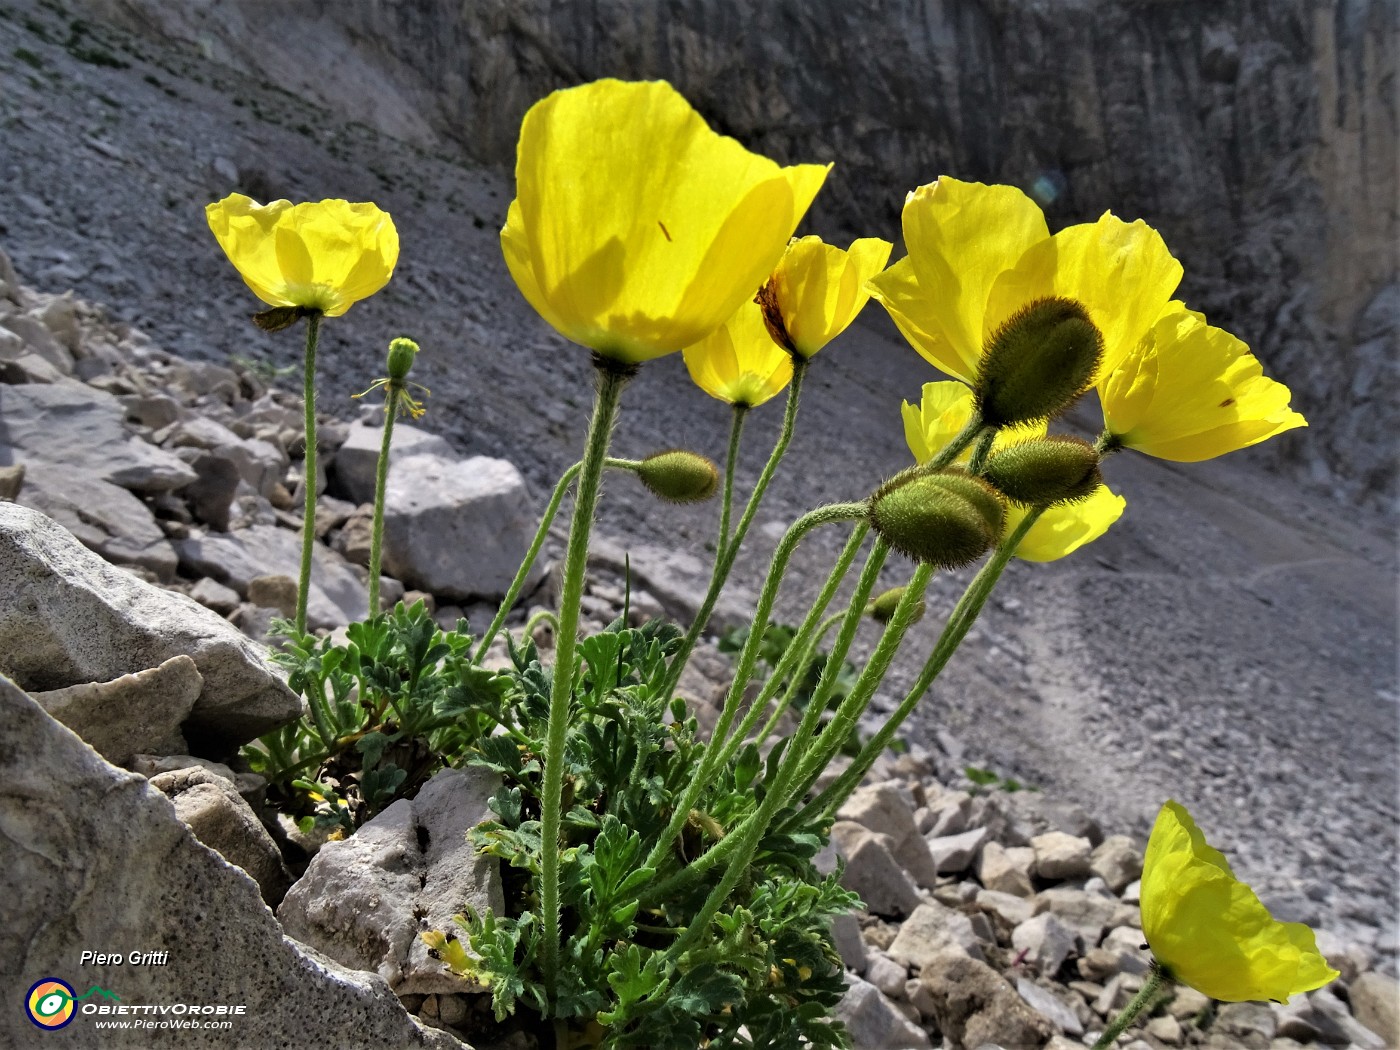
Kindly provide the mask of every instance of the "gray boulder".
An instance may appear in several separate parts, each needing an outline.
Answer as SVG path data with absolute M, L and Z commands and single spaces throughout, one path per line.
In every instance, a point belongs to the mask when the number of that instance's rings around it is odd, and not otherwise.
M 0 386 L 0 465 L 22 460 L 29 462 L 33 472 L 35 464 L 82 463 L 85 473 L 140 493 L 177 489 L 196 480 L 196 473 L 177 457 L 129 433 L 124 424 L 125 409 L 115 396 L 75 382 L 44 385 Z
M 351 971 L 284 936 L 251 879 L 196 840 L 165 798 L 142 778 L 110 766 L 6 679 L 0 679 L 0 720 L 7 729 L 0 756 L 0 955 L 6 974 L 61 977 L 80 993 L 96 985 L 115 993 L 124 1005 L 196 1004 L 241 1007 L 229 1031 L 189 1028 L 178 1033 L 177 1044 L 187 1050 L 225 1050 L 229 1047 L 375 1047 L 461 1050 L 462 1044 L 445 1033 L 425 1029 L 407 1015 L 382 980 L 374 975 Z M 63 1045 L 87 1050 L 115 1046 L 151 1046 L 153 1037 L 117 1042 L 110 1032 L 97 1029 L 94 1016 L 79 1013 L 62 1034 Z M 0 1011 L 0 1046 L 36 1046 L 35 1029 L 21 1008 Z M 81 961 L 84 950 L 169 952 L 161 965 L 101 964 Z
M 847 974 L 847 992 L 835 1009 L 835 1014 L 846 1026 L 854 1046 L 863 1050 L 907 1050 L 932 1046 L 927 1033 L 909 1021 L 879 989 L 859 977 Z
M 357 423 L 349 426 L 347 438 L 336 451 L 329 471 L 332 481 L 332 490 L 356 504 L 373 502 L 378 460 L 381 449 L 383 432 L 381 427 Z M 431 455 L 450 461 L 457 457 L 451 446 L 444 438 L 401 422 L 395 422 L 390 462 L 392 475 L 405 459 L 418 455 Z
M 420 934 L 426 931 L 456 932 L 453 916 L 467 908 L 504 914 L 504 895 L 496 862 L 478 853 L 465 839 L 469 828 L 493 816 L 486 803 L 499 783 L 489 772 L 476 768 L 442 770 L 413 799 L 396 801 L 346 840 L 326 843 L 277 911 L 286 932 L 352 969 L 375 971 L 400 995 L 468 992 L 477 988 L 430 956 Z
M 52 519 L 16 504 L 0 503 L 0 670 L 26 689 L 51 690 L 87 682 L 103 682 L 157 666 L 177 655 L 189 655 L 204 681 L 202 690 L 181 730 L 195 752 L 217 757 L 301 714 L 302 704 L 260 649 L 219 616 L 187 597 L 147 584 L 89 551 Z

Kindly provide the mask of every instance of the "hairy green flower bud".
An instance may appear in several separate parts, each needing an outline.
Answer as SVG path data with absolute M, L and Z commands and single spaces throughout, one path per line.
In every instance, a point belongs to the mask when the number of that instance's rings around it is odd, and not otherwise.
M 885 624 L 891 620 L 906 590 L 903 585 L 885 591 L 871 600 L 866 607 L 866 613 L 878 623 Z M 911 623 L 918 622 L 926 612 L 926 602 L 921 600 L 916 605 Z
M 408 374 L 420 349 L 417 343 L 407 338 L 400 337 L 392 340 L 389 346 L 386 366 L 387 374 L 391 381 L 398 383 L 403 381 Z
M 1002 496 L 986 482 L 955 469 L 927 475 L 908 470 L 884 485 L 870 498 L 869 523 L 892 548 L 916 560 L 942 568 L 955 568 L 977 559 L 999 540 L 1005 512 Z
M 1093 446 L 1079 438 L 1062 435 L 1053 435 L 1012 445 L 994 454 L 986 464 L 982 475 L 1013 502 L 1030 506 L 1043 506 L 1080 501 L 1089 497 L 1102 483 L 1099 467 L 1100 458 Z
M 719 482 L 719 472 L 715 464 L 706 457 L 684 449 L 673 449 L 652 454 L 641 461 L 635 468 L 635 472 L 645 486 L 658 497 L 668 502 L 687 503 L 704 501 L 714 495 Z
M 1014 314 L 995 332 L 983 354 L 975 388 L 976 401 L 986 424 L 1002 427 L 1033 420 L 1050 418 L 1067 409 L 1089 386 L 1103 354 L 1103 337 L 1081 304 L 1071 299 L 1053 297 L 1033 301 Z

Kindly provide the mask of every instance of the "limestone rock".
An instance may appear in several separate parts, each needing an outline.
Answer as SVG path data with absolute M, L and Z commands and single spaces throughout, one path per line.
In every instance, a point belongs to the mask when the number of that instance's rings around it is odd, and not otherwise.
M 26 460 L 34 471 L 39 462 L 48 464 L 81 463 L 86 473 L 118 486 L 142 493 L 180 488 L 197 479 L 194 471 L 177 457 L 130 434 L 123 425 L 124 409 L 114 396 L 79 384 L 0 386 L 0 417 L 6 421 L 0 445 L 0 461 Z
M 1081 937 L 1086 947 L 1099 944 L 1106 930 L 1117 923 L 1119 903 L 1113 898 L 1100 896 L 1070 887 L 1053 887 L 1042 892 L 1036 897 L 1042 906 Z
M 218 852 L 224 859 L 247 872 L 259 886 L 264 902 L 275 908 L 287 891 L 292 880 L 278 847 L 231 780 L 199 766 L 155 774 L 149 784 L 171 798 L 177 815 L 203 844 Z
M 978 827 L 957 834 L 927 839 L 928 849 L 940 874 L 960 873 L 972 866 L 989 836 L 986 828 Z
M 1400 983 L 1393 977 L 1374 971 L 1368 971 L 1352 981 L 1348 990 L 1353 1014 L 1359 1023 L 1382 1038 L 1387 1046 L 1400 1046 Z
M 14 504 L 0 502 L 0 670 L 26 689 L 49 690 L 92 681 L 104 682 L 159 665 L 174 656 L 189 655 L 205 683 L 182 729 L 186 738 L 197 750 L 217 756 L 300 715 L 302 704 L 264 654 L 223 619 L 184 596 L 152 586 L 108 564 L 47 517 Z
M 393 459 L 386 490 L 383 563 L 385 571 L 408 585 L 451 599 L 502 596 L 509 586 L 527 550 L 538 523 L 520 471 L 508 461 L 481 456 L 459 461 L 424 453 Z M 542 567 L 536 563 L 527 589 L 542 578 Z
M 326 843 L 277 911 L 287 933 L 351 968 L 376 971 L 399 995 L 473 991 L 475 986 L 430 957 L 419 935 L 426 930 L 455 931 L 452 917 L 467 907 L 504 913 L 504 896 L 495 860 L 479 854 L 465 839 L 468 828 L 493 816 L 485 804 L 498 783 L 486 770 L 470 768 L 445 770 L 437 774 L 412 801 L 399 799 L 345 841 Z
M 182 655 L 170 658 L 160 666 L 107 681 L 76 685 L 31 695 L 53 717 L 63 723 L 114 765 L 128 765 L 135 754 L 146 752 L 161 754 L 186 750 L 179 728 L 190 712 L 203 688 L 203 680 L 192 658 Z
M 1123 835 L 1114 835 L 1108 837 L 1094 849 L 1090 859 L 1089 869 L 1096 875 L 1100 877 L 1115 894 L 1121 894 L 1124 889 L 1142 875 L 1142 854 L 1132 839 Z
M 876 987 L 856 976 L 847 975 L 848 988 L 846 994 L 836 1007 L 834 1015 L 846 1025 L 854 1046 L 864 1050 L 910 1050 L 931 1046 L 928 1035 L 902 1015 L 894 1005 L 888 1001 Z
M 831 932 L 832 940 L 846 968 L 857 974 L 863 974 L 867 965 L 867 951 L 857 918 L 852 913 L 844 913 L 833 918 L 831 922 Z
M 251 879 L 199 843 L 176 816 L 169 801 L 140 777 L 111 767 L 10 683 L 0 679 L 0 721 L 7 729 L 0 751 L 0 877 L 0 955 L 8 973 L 60 976 L 76 987 L 102 986 L 135 1003 L 189 1002 L 194 995 L 247 1008 L 234 1022 L 232 1038 L 242 1046 L 374 1046 L 461 1050 L 461 1044 L 447 1034 L 424 1029 L 406 1015 L 388 988 L 375 976 L 347 970 L 284 936 Z M 79 963 L 80 952 L 97 945 L 125 951 L 160 947 L 172 953 L 166 966 L 101 966 Z M 0 1045 L 33 1046 L 35 1029 L 21 1009 L 0 1012 Z M 64 1045 L 89 1050 L 112 1045 L 109 1038 L 81 1015 L 63 1033 Z M 179 1045 L 190 1050 L 226 1050 L 231 1032 L 190 1030 L 180 1033 Z
M 1052 978 L 1068 956 L 1077 949 L 1075 932 L 1050 913 L 1040 913 L 1020 924 L 1013 930 L 1011 941 L 1014 948 L 1026 954 L 1026 958 L 1035 965 L 1041 974 Z
M 985 844 L 980 854 L 977 872 L 979 880 L 985 888 L 1023 897 L 1030 897 L 1035 893 L 1030 873 L 1035 853 L 1028 847 L 1004 847 L 993 841 Z
M 891 958 L 906 966 L 926 966 L 938 955 L 951 951 L 958 952 L 976 959 L 982 959 L 982 950 L 969 918 L 965 915 L 937 902 L 927 902 L 920 905 L 902 925 L 888 949 Z
M 867 910 L 875 914 L 902 917 L 908 915 L 918 907 L 920 898 L 917 889 L 909 876 L 893 857 L 890 836 L 878 834 L 850 821 L 837 821 L 832 828 L 831 841 L 848 862 L 841 882 L 845 887 L 860 896 Z
M 301 538 L 296 532 L 270 525 L 256 525 L 224 534 L 194 535 L 174 542 L 182 564 L 189 572 L 214 577 L 246 597 L 251 580 L 261 576 L 282 575 L 297 578 L 300 572 Z M 323 545 L 317 543 L 313 549 L 313 568 L 308 599 L 308 625 L 329 627 L 341 626 L 364 618 L 368 609 L 368 589 L 344 561 Z
M 238 607 L 241 600 L 236 591 L 207 577 L 202 577 L 192 587 L 189 593 L 193 600 L 219 614 L 226 615 Z
M 258 774 L 235 772 L 230 766 L 207 759 L 182 754 L 150 755 L 137 754 L 126 764 L 127 768 L 150 779 L 159 774 L 187 770 L 197 766 L 232 783 L 240 795 L 252 805 L 256 806 L 265 792 L 267 780 Z
M 1083 1025 L 1072 1009 L 1055 993 L 1023 977 L 1018 977 L 1016 981 L 1016 990 L 1025 1002 L 1059 1031 L 1072 1036 L 1082 1035 L 1084 1031 Z
M 350 426 L 345 440 L 336 451 L 330 470 L 332 492 L 357 504 L 372 503 L 375 491 L 377 466 L 382 444 L 382 427 L 357 423 Z M 444 438 L 402 422 L 395 422 L 390 459 L 390 478 L 395 472 L 409 469 L 403 463 L 415 455 L 430 455 L 448 461 L 458 458 L 451 446 Z
M 1045 879 L 1060 880 L 1079 878 L 1089 875 L 1092 846 L 1087 838 L 1081 838 L 1057 831 L 1035 836 L 1030 842 L 1035 855 L 1034 873 Z
M 1055 1033 L 1051 1024 L 1032 1009 L 1010 984 L 985 963 L 958 953 L 947 953 L 932 959 L 924 968 L 922 979 L 931 994 L 934 1005 L 934 1019 L 945 1038 L 955 1045 L 973 1048 L 989 1043 L 1007 1047 L 1040 1046 Z

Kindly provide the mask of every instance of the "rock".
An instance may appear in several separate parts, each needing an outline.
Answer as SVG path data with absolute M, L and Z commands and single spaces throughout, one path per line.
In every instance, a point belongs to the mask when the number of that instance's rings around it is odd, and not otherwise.
M 1184 1033 L 1180 1022 L 1175 1018 L 1169 1015 L 1150 1018 L 1143 1027 L 1147 1034 L 1162 1042 L 1172 1046 L 1181 1045 L 1184 1040 Z
M 1372 961 L 1370 953 L 1362 946 L 1346 939 L 1334 932 L 1324 928 L 1314 930 L 1317 949 L 1334 969 L 1339 971 L 1341 980 L 1348 984 L 1360 974 L 1370 969 Z
M 14 501 L 23 489 L 26 472 L 24 464 L 23 463 L 0 466 L 0 500 Z
M 835 1016 L 846 1026 L 854 1046 L 866 1050 L 909 1050 L 931 1046 L 927 1033 L 913 1024 L 876 988 L 859 977 L 847 974 L 848 989 L 845 995 L 835 1008 Z
M 375 971 L 400 995 L 473 991 L 476 987 L 430 956 L 419 935 L 426 930 L 456 931 L 452 917 L 467 908 L 504 913 L 504 896 L 495 860 L 478 853 L 465 837 L 470 827 L 493 816 L 486 804 L 499 782 L 484 769 L 469 768 L 440 771 L 413 800 L 399 799 L 345 840 L 325 844 L 284 900 L 277 914 L 288 934 L 352 968 Z
M 393 460 L 385 493 L 383 570 L 406 584 L 453 600 L 503 596 L 523 559 L 536 530 L 536 516 L 519 471 L 509 461 L 478 456 L 460 462 L 424 453 Z M 526 584 L 527 591 L 544 577 L 538 562 Z
M 292 880 L 276 844 L 231 780 L 199 766 L 155 774 L 150 780 L 151 786 L 171 798 L 177 815 L 201 842 L 250 875 L 259 886 L 263 900 L 273 909 L 281 901 Z
M 265 792 L 267 781 L 262 776 L 251 773 L 238 773 L 225 764 L 194 756 L 177 754 L 159 755 L 136 754 L 125 767 L 150 779 L 158 774 L 186 770 L 192 767 L 199 767 L 234 784 L 239 794 L 253 806 Z
M 173 657 L 157 667 L 104 682 L 76 685 L 56 690 L 32 693 L 34 699 L 54 718 L 65 724 L 113 765 L 128 765 L 135 754 L 147 752 L 163 754 L 187 750 L 179 728 L 190 712 L 202 690 L 204 682 L 192 658 L 182 655 Z
M 1004 847 L 994 841 L 985 844 L 980 854 L 977 871 L 979 880 L 985 888 L 1022 897 L 1031 897 L 1035 893 L 1030 873 L 1034 858 L 1034 851 L 1028 847 Z
M 1034 873 L 1042 878 L 1056 880 L 1081 878 L 1089 875 L 1092 846 L 1088 839 L 1076 837 L 1057 831 L 1036 836 L 1030 841 L 1035 856 Z
M 1362 974 L 1350 983 L 1348 990 L 1353 1015 L 1359 1023 L 1380 1037 L 1386 1046 L 1400 1047 L 1400 983 L 1393 977 L 1374 971 L 1370 971 Z
M 40 464 L 82 464 L 85 473 L 138 493 L 177 489 L 196 480 L 196 473 L 177 457 L 131 435 L 123 426 L 124 409 L 114 396 L 77 384 L 32 385 L 0 387 L 0 417 L 6 422 L 0 445 L 0 461 L 27 460 L 32 471 Z
M 1330 1031 L 1324 1027 L 1321 1038 L 1327 1042 L 1342 1042 L 1364 1050 L 1386 1050 L 1391 1045 L 1384 1037 L 1368 1028 L 1352 1015 L 1346 1004 L 1339 999 L 1329 985 L 1308 994 L 1308 998 L 1315 1013 L 1331 1022 Z
M 174 541 L 184 569 L 192 574 L 211 576 L 225 583 L 246 597 L 251 580 L 261 576 L 282 575 L 297 578 L 300 571 L 301 537 L 293 531 L 269 525 L 258 525 L 226 534 L 207 534 Z M 308 625 L 322 627 L 340 626 L 363 619 L 368 611 L 368 589 L 347 565 L 322 544 L 313 547 L 313 570 L 308 599 Z
M 1267 1048 L 1276 1033 L 1277 1023 L 1269 1004 L 1253 1002 L 1232 1002 L 1220 1004 L 1211 1027 L 1211 1033 L 1233 1037 L 1241 1047 Z
M 843 886 L 860 896 L 867 910 L 874 914 L 901 917 L 908 915 L 919 906 L 919 894 L 912 880 L 894 858 L 891 850 L 892 840 L 887 836 L 870 831 L 861 825 L 848 821 L 837 821 L 832 828 L 831 841 L 848 863 L 841 881 Z
M 162 582 L 174 580 L 178 560 L 175 551 L 149 509 L 129 491 L 90 475 L 84 470 L 62 465 L 44 464 L 29 474 L 24 492 L 17 502 L 51 517 L 75 536 L 86 546 L 114 564 L 140 566 L 150 570 Z
M 1060 1032 L 1074 1036 L 1082 1035 L 1084 1031 L 1083 1025 L 1072 1009 L 1058 996 L 1049 990 L 1023 977 L 1017 977 L 1016 990 L 1021 997 L 1035 1012 L 1048 1021 Z
M 1121 894 L 1125 888 L 1140 877 L 1142 870 L 1142 854 L 1132 839 L 1123 835 L 1114 835 L 1108 837 L 1094 849 L 1090 859 L 1089 870 L 1100 877 L 1115 894 Z
M 838 819 L 853 821 L 877 832 L 888 835 L 893 841 L 892 852 L 895 859 L 919 886 L 932 890 L 936 884 L 939 871 L 927 846 L 918 832 L 912 807 L 895 784 L 886 783 L 863 786 L 857 789 L 837 813 Z
M 276 609 L 285 617 L 294 617 L 298 595 L 297 581 L 290 576 L 277 574 L 255 577 L 249 581 L 247 591 L 248 600 L 258 606 Z
M 938 838 L 958 834 L 966 830 L 972 806 L 972 796 L 963 791 L 945 791 L 928 802 L 927 808 L 930 814 L 931 822 L 924 832 L 929 838 Z
M 987 828 L 979 827 L 958 834 L 926 839 L 927 845 L 939 874 L 959 873 L 967 870 L 975 861 L 988 837 Z
M 375 491 L 378 460 L 382 445 L 382 427 L 357 423 L 349 427 L 344 441 L 336 451 L 329 471 L 332 493 L 350 500 L 356 504 L 372 503 Z M 396 471 L 409 469 L 401 465 L 410 457 L 421 454 L 431 455 L 448 461 L 456 459 L 456 453 L 445 439 L 408 424 L 395 422 L 390 459 L 390 478 Z
M 1106 929 L 1115 924 L 1118 914 L 1119 905 L 1115 899 L 1096 895 L 1069 887 L 1053 887 L 1037 895 L 1037 900 L 1061 921 L 1081 937 L 1086 948 L 1098 945 L 1102 939 Z
M 122 395 L 117 398 L 124 408 L 127 420 L 155 430 L 160 430 L 171 425 L 182 418 L 183 410 L 179 402 L 166 394 L 154 393 Z
M 1007 1047 L 1040 1046 L 1054 1034 L 1051 1024 L 1029 1007 L 1014 988 L 985 963 L 958 953 L 945 953 L 930 960 L 923 970 L 922 979 L 929 991 L 934 1005 L 934 1020 L 945 1039 L 955 1045 L 976 1048 L 988 1043 Z
M 61 976 L 77 989 L 99 985 L 134 1003 L 183 1003 L 205 994 L 208 1002 L 242 1005 L 246 1012 L 232 1019 L 232 1038 L 242 1046 L 374 1046 L 461 1050 L 461 1044 L 446 1034 L 422 1028 L 407 1016 L 381 979 L 345 969 L 285 937 L 248 876 L 199 843 L 174 813 L 171 803 L 141 777 L 111 767 L 10 683 L 0 680 L 0 723 L 7 729 L 0 756 L 0 880 L 0 954 L 9 973 Z M 117 951 L 160 948 L 171 952 L 167 966 L 102 966 L 80 962 L 80 953 L 102 945 Z M 0 1012 L 0 1045 L 33 1046 L 35 1028 L 21 1009 Z M 230 1045 L 230 1032 L 182 1031 L 178 1045 L 189 1050 L 223 1050 Z M 65 1043 L 86 1049 L 108 1044 L 84 1017 L 69 1027 Z
M 349 516 L 335 535 L 333 548 L 351 563 L 367 567 L 369 562 L 372 542 L 372 505 L 367 504 L 360 507 Z
M 234 508 L 242 480 L 237 466 L 232 457 L 221 450 L 207 451 L 185 447 L 179 454 L 197 474 L 197 480 L 182 490 L 196 518 L 200 521 L 221 532 L 227 532 L 234 524 Z
M 864 975 L 865 979 L 891 1000 L 904 998 L 904 987 L 909 975 L 907 967 L 897 962 L 880 952 L 875 952 L 868 962 L 867 970 Z
M 1031 918 L 1034 912 L 1033 903 L 1025 898 L 997 891 L 985 889 L 978 891 L 974 901 L 980 909 L 996 916 L 1009 927 L 1013 927 Z
M 160 665 L 176 655 L 192 657 L 205 684 L 181 730 L 196 751 L 218 756 L 300 715 L 302 703 L 263 654 L 223 619 L 184 596 L 152 586 L 104 562 L 49 518 L 16 504 L 0 503 L 0 670 L 26 689 L 50 690 L 93 681 L 105 681 Z
M 1067 957 L 1077 949 L 1075 932 L 1050 913 L 1041 913 L 1016 926 L 1012 932 L 1011 943 L 1014 948 L 1026 954 L 1026 959 L 1037 967 L 1039 973 L 1046 977 L 1054 977 Z
M 1201 993 L 1185 985 L 1176 985 L 1173 991 L 1173 996 L 1167 1005 L 1167 1010 L 1170 1015 L 1182 1021 L 1189 1021 L 1197 1016 L 1210 1005 L 1210 1000 Z
M 62 376 L 71 376 L 74 370 L 74 361 L 71 351 L 55 338 L 39 318 L 30 314 L 9 316 L 0 319 L 0 325 L 18 337 L 28 352 L 38 356 Z
M 237 608 L 241 600 L 237 592 L 232 589 L 209 578 L 205 577 L 198 580 L 192 587 L 189 594 L 192 599 L 215 612 L 225 616 Z
M 981 947 L 968 917 L 937 902 L 926 902 L 918 906 L 900 928 L 898 934 L 888 948 L 889 957 L 906 966 L 924 967 L 938 955 L 951 951 L 958 952 L 979 960 L 983 958 Z
M 867 964 L 867 954 L 865 942 L 861 934 L 859 922 L 854 914 L 844 913 L 831 919 L 831 930 L 832 940 L 846 968 L 858 974 L 864 974 Z
M 995 806 L 1005 817 L 1008 827 L 1007 843 L 1017 839 L 1026 843 L 1040 835 L 1056 832 L 1078 838 L 1088 839 L 1092 848 L 1102 842 L 1103 834 L 1097 823 L 1080 807 L 1046 795 L 1040 792 L 1018 791 L 991 796 Z
M 254 438 L 246 440 L 215 420 L 202 416 L 191 416 L 175 424 L 164 443 L 171 448 L 193 448 L 213 453 L 232 464 L 239 478 L 265 498 L 271 494 L 273 486 L 279 483 L 290 463 L 287 453 L 271 442 Z

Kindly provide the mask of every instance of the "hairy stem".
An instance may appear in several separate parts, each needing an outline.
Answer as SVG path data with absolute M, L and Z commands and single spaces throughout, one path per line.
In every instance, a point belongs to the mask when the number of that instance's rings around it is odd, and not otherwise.
M 302 546 L 295 622 L 298 634 L 306 634 L 307 611 L 315 537 L 315 512 L 317 492 L 317 447 L 315 393 L 315 368 L 321 318 L 319 311 L 307 315 L 306 341 L 304 355 L 304 406 L 305 416 L 304 491 L 304 512 Z
M 373 617 L 379 613 L 380 569 L 382 553 L 384 510 L 392 435 L 397 409 L 397 403 L 394 389 L 391 384 L 386 389 L 385 419 L 380 453 L 377 464 L 369 568 L 369 616 Z

